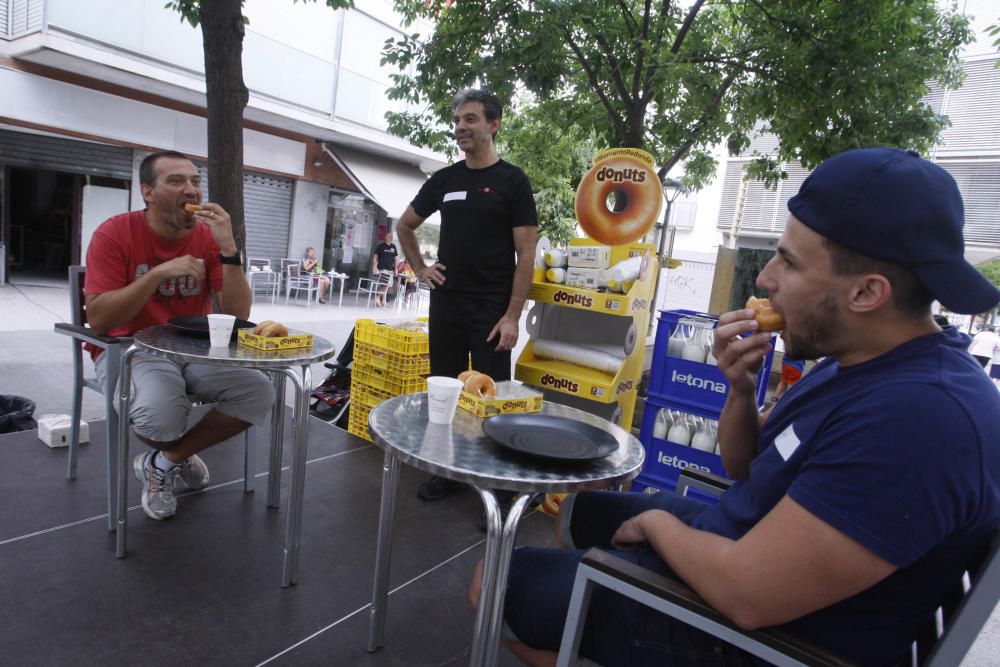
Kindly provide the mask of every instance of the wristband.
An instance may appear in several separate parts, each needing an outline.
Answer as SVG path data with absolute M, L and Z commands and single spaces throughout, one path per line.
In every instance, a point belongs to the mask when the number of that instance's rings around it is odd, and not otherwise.
M 219 261 L 223 264 L 242 266 L 242 260 L 240 255 L 238 252 L 233 256 L 226 256 L 220 252 L 219 257 Z

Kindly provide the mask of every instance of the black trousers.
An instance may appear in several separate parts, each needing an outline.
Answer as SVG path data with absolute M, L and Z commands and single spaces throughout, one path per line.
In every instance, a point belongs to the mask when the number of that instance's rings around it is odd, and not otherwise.
M 431 374 L 452 377 L 468 369 L 470 353 L 473 369 L 491 376 L 496 381 L 511 380 L 511 351 L 496 352 L 499 341 L 499 334 L 487 343 L 487 336 L 506 311 L 509 303 L 509 294 L 486 294 L 460 293 L 439 288 L 431 291 L 429 313 L 429 343 Z

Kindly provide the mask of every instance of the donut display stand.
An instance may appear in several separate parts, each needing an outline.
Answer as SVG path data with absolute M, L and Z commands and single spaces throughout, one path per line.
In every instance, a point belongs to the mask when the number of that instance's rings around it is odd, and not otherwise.
M 529 313 L 527 326 L 529 340 L 516 362 L 514 378 L 542 390 L 546 400 L 569 405 L 603 417 L 627 428 L 631 426 L 645 355 L 646 339 L 640 332 L 648 331 L 650 303 L 658 270 L 655 247 L 650 244 L 631 243 L 610 248 L 611 264 L 633 257 L 643 257 L 643 269 L 627 293 L 602 291 L 537 280 L 532 283 L 529 298 L 536 303 Z M 597 348 L 620 350 L 621 363 L 612 373 L 605 363 L 601 370 L 584 365 L 587 350 Z M 564 359 L 580 358 L 580 364 L 536 354 L 535 340 L 545 340 L 544 349 L 559 347 L 565 349 Z M 571 247 L 604 245 L 590 238 L 578 238 L 570 242 Z

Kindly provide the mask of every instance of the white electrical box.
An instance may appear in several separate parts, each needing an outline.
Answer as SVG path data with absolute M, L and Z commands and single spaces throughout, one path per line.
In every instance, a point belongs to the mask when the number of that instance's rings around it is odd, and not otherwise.
M 39 439 L 43 441 L 48 447 L 65 447 L 69 445 L 71 426 L 71 416 L 62 414 L 50 414 L 37 417 Z M 89 427 L 87 422 L 80 420 L 79 444 L 89 442 Z

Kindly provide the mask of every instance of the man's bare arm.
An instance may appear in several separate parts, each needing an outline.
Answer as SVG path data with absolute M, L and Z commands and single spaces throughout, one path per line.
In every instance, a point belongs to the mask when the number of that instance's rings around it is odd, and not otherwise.
M 513 237 L 516 255 L 516 265 L 510 298 L 506 312 L 491 330 L 487 340 L 492 341 L 497 336 L 497 351 L 513 349 L 519 336 L 519 320 L 530 289 L 534 265 L 534 256 L 537 237 L 537 230 L 534 225 L 513 227 Z
M 444 283 L 445 279 L 444 271 L 446 267 L 438 262 L 428 268 L 421 257 L 415 231 L 426 220 L 416 213 L 411 204 L 406 210 L 398 222 L 396 228 L 397 236 L 404 253 L 418 279 L 426 284 L 432 289 Z
M 750 310 L 740 310 L 721 315 L 714 337 L 713 352 L 719 367 L 731 385 L 719 421 L 718 435 L 723 466 L 729 476 L 734 479 L 745 479 L 749 474 L 750 465 L 756 454 L 756 443 L 760 424 L 756 401 L 757 374 L 770 347 L 769 334 L 755 334 L 743 339 L 739 334 L 755 331 L 757 325 Z
M 205 273 L 204 264 L 188 254 L 156 266 L 145 273 L 134 282 L 118 289 L 96 294 L 87 295 L 85 299 L 88 323 L 98 334 L 105 334 L 110 330 L 133 319 L 156 291 L 161 281 L 167 279 L 189 277 L 197 281 L 205 281 Z
M 826 523 L 787 496 L 752 529 L 738 541 L 689 527 L 669 513 L 659 510 L 647 511 L 625 522 L 614 538 L 615 544 L 626 545 L 647 542 L 677 575 L 714 607 L 744 629 L 752 629 L 785 623 L 859 593 L 889 576 L 897 567 Z

